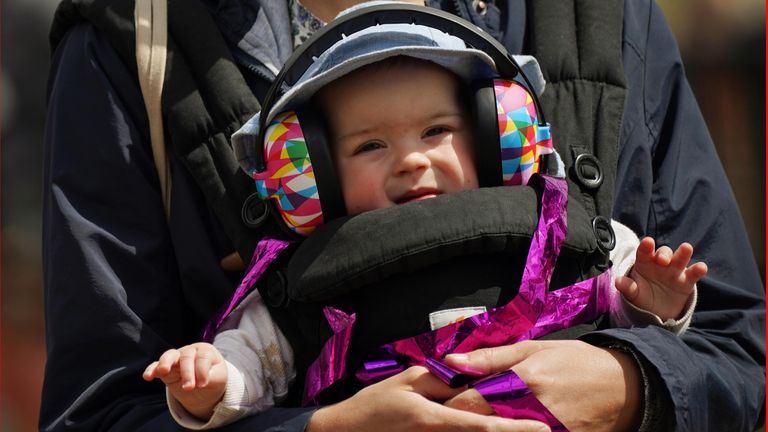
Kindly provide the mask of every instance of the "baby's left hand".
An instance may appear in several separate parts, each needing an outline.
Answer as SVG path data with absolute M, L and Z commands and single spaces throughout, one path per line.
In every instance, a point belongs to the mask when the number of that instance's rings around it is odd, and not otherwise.
M 664 321 L 671 319 L 676 320 L 680 318 L 693 291 L 695 285 L 707 272 L 707 265 L 701 262 L 688 266 L 693 253 L 693 247 L 687 243 L 682 243 L 674 253 L 669 247 L 665 246 L 655 249 L 655 242 L 651 237 L 646 237 L 641 240 L 636 252 L 636 260 L 629 277 L 622 276 L 617 278 L 615 284 L 617 289 L 631 303 L 637 307 L 654 313 Z

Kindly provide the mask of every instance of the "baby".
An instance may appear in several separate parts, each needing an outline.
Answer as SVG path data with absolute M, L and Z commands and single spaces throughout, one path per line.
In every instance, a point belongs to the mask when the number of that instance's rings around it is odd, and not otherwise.
M 469 72 L 432 62 L 417 53 L 405 55 L 401 53 L 363 65 L 324 85 L 312 95 L 304 95 L 323 111 L 329 127 L 333 155 L 347 211 L 351 215 L 477 188 L 478 178 L 474 161 L 474 145 L 464 96 Z M 198 343 L 165 352 L 159 360 L 149 365 L 143 375 L 145 380 L 161 379 L 166 385 L 172 414 L 184 427 L 211 428 L 229 423 L 245 415 L 267 409 L 283 396 L 295 374 L 290 347 L 271 319 L 258 294 L 254 291 L 241 306 L 239 328 L 218 334 L 213 344 Z M 657 248 L 652 238 L 638 239 L 628 228 L 613 222 L 618 244 L 611 255 L 616 275 L 615 286 L 624 298 L 620 316 L 612 317 L 614 324 L 658 324 L 680 334 L 687 327 L 695 302 L 695 284 L 708 272 L 705 263 L 689 265 L 694 249 L 685 242 L 674 251 L 665 246 Z M 475 52 L 479 62 L 492 63 L 490 59 L 461 45 L 446 45 L 441 38 L 435 45 L 464 54 Z

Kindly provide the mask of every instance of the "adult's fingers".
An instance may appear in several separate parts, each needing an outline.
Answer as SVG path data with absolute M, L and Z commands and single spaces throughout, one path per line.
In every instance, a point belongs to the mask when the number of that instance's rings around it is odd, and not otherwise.
M 534 353 L 551 347 L 553 343 L 563 344 L 570 341 L 541 341 L 535 340 L 521 342 L 513 345 L 491 348 L 480 349 L 475 351 L 463 354 L 451 354 L 445 357 L 444 362 L 449 366 L 462 372 L 475 376 L 483 376 L 493 373 L 508 370 Z
M 417 393 L 430 400 L 444 401 L 455 396 L 464 390 L 460 388 L 456 389 L 451 388 L 431 373 L 425 368 L 420 366 L 415 366 L 381 382 L 387 385 L 394 385 L 401 389 Z
M 450 432 L 484 432 L 488 431 L 501 432 L 546 432 L 551 431 L 546 424 L 532 420 L 515 420 L 463 411 L 443 406 L 435 409 L 435 413 L 441 423 L 434 428 L 429 429 Z
M 445 406 L 452 408 L 483 415 L 493 415 L 495 412 L 482 395 L 475 388 L 469 388 L 444 403 Z

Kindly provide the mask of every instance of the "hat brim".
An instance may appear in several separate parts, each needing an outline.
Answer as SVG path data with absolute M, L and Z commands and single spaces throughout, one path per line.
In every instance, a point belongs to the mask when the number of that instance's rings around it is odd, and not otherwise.
M 373 27 L 349 36 L 339 41 L 319 57 L 315 61 L 299 79 L 270 109 L 270 118 L 277 114 L 306 104 L 316 92 L 326 85 L 364 66 L 397 56 L 407 56 L 432 62 L 449 70 L 465 80 L 490 79 L 497 75 L 495 71 L 495 64 L 489 55 L 482 51 L 467 47 L 460 39 L 429 27 L 412 24 L 387 24 Z

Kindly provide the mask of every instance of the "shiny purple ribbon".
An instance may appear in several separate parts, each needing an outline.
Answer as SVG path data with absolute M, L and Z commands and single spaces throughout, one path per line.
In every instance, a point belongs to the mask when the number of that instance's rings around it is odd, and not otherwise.
M 291 242 L 282 240 L 266 238 L 259 241 L 241 282 L 226 305 L 206 326 L 203 331 L 202 337 L 203 341 L 211 343 L 215 336 L 216 332 L 221 326 L 224 320 L 247 294 L 273 261 L 291 244 Z
M 537 176 L 543 181 L 542 206 L 538 224 L 530 245 L 527 259 L 518 293 L 512 301 L 495 309 L 431 331 L 384 345 L 383 349 L 394 357 L 405 356 L 411 360 L 411 364 L 424 365 L 428 358 L 441 359 L 447 354 L 469 352 L 480 348 L 502 346 L 516 341 L 534 327 L 546 306 L 547 292 L 557 257 L 566 234 L 566 221 L 567 187 L 564 180 L 547 176 Z
M 308 398 L 307 388 L 315 395 L 324 389 L 329 387 L 341 377 L 346 375 L 346 355 L 351 337 L 353 325 L 355 321 L 355 314 L 347 314 L 340 310 L 330 307 L 325 307 L 323 311 L 334 333 L 324 346 L 319 356 L 308 369 L 303 403 L 305 406 L 313 402 L 313 398 Z
M 539 421 L 548 425 L 553 432 L 567 430 L 557 418 L 537 399 L 529 388 L 517 374 L 512 369 L 493 375 L 471 384 L 483 397 L 497 414 L 502 417 L 514 419 L 530 419 Z
M 567 185 L 564 179 L 545 176 L 538 176 L 543 185 L 542 206 L 537 228 L 533 236 L 518 295 L 508 304 L 435 330 L 381 346 L 382 357 L 365 363 L 355 374 L 360 382 L 367 385 L 396 374 L 411 365 L 423 365 L 450 385 L 469 380 L 434 359 L 442 359 L 446 354 L 469 352 L 480 348 L 502 346 L 536 337 L 592 320 L 608 310 L 609 303 L 607 293 L 610 287 L 610 272 L 605 272 L 598 276 L 552 292 L 548 290 L 555 263 L 567 231 Z M 322 355 L 309 367 L 304 396 L 305 404 L 316 403 L 321 392 L 345 375 L 330 376 L 314 370 L 329 362 L 323 356 L 331 356 L 338 361 L 346 359 L 348 344 L 340 342 L 351 330 L 352 322 L 344 332 L 337 332 L 326 342 Z M 310 377 L 323 376 L 322 382 Z M 408 358 L 407 365 L 397 360 Z

